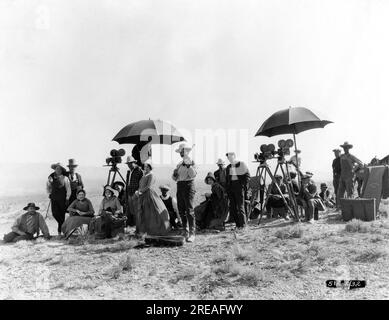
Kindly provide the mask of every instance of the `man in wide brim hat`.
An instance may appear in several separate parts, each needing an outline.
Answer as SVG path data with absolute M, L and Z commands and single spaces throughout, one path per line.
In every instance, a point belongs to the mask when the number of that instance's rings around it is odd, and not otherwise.
M 354 169 L 355 165 L 363 166 L 364 164 L 357 158 L 348 151 L 354 146 L 346 141 L 340 146 L 344 149 L 344 153 L 340 157 L 340 177 L 337 198 L 338 200 L 344 198 L 345 191 L 347 198 L 352 198 L 354 191 Z M 340 204 L 339 201 L 337 204 L 338 209 Z
M 10 233 L 4 235 L 3 241 L 7 243 L 12 242 L 16 242 L 22 240 L 34 240 L 34 235 L 36 232 L 38 236 L 41 230 L 46 239 L 50 238 L 49 230 L 42 215 L 38 212 L 39 208 L 33 202 L 26 205 L 23 209 L 27 212 L 18 217 L 13 225 Z

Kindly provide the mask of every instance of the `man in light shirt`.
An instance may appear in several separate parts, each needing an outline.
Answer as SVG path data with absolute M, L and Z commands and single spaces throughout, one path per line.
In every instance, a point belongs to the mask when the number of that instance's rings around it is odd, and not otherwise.
M 176 152 L 180 153 L 181 159 L 173 173 L 172 179 L 177 182 L 177 202 L 179 213 L 181 217 L 183 227 L 185 231 L 186 242 L 193 242 L 195 239 L 195 225 L 194 202 L 195 190 L 194 179 L 197 174 L 196 168 L 194 163 L 189 156 L 189 152 L 193 149 L 188 145 L 182 142 Z
M 236 156 L 234 152 L 227 152 L 226 155 L 230 163 L 226 169 L 226 189 L 229 201 L 230 214 L 235 221 L 237 229 L 245 228 L 246 224 L 245 201 L 248 183 L 250 178 L 250 174 L 247 165 L 242 161 L 237 161 Z

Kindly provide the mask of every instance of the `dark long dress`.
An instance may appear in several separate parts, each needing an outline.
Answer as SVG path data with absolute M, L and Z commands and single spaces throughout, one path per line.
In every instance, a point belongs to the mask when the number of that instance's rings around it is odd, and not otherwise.
M 156 180 L 152 172 L 150 172 L 142 177 L 139 183 L 139 205 L 140 205 L 137 222 L 138 231 L 142 233 L 146 233 L 149 235 L 166 235 L 170 231 L 169 212 L 153 186 Z
M 94 209 L 92 204 L 89 199 L 86 198 L 81 201 L 77 199 L 72 202 L 68 208 L 68 210 L 72 215 L 68 217 L 62 225 L 61 229 L 65 236 L 69 235 L 74 229 L 79 227 L 83 225 L 89 225 L 90 222 L 94 215 Z M 85 214 L 83 215 L 74 214 L 75 210 L 79 210 Z
M 197 206 L 195 210 L 196 218 L 196 222 L 200 229 L 224 229 L 224 224 L 228 216 L 228 202 L 226 193 L 224 188 L 217 182 L 212 185 L 212 192 L 211 197 Z

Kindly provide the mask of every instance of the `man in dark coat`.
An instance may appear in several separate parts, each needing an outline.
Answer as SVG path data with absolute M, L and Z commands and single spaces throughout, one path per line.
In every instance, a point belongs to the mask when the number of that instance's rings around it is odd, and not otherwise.
M 139 188 L 139 182 L 143 176 L 143 172 L 141 168 L 137 165 L 137 161 L 133 156 L 128 156 L 126 163 L 128 165 L 129 169 L 126 176 L 126 188 L 127 204 L 126 213 L 127 217 L 126 226 L 135 226 L 137 221 L 135 221 L 139 208 L 139 196 L 135 193 Z
M 242 161 L 237 161 L 236 156 L 234 152 L 227 152 L 226 155 L 230 163 L 226 169 L 226 189 L 229 199 L 229 203 L 230 213 L 235 222 L 238 229 L 244 228 L 246 224 L 245 200 L 247 196 L 248 183 L 250 178 L 250 174 L 247 165 Z
M 333 149 L 333 150 L 335 157 L 333 160 L 332 164 L 333 178 L 334 193 L 336 198 L 336 202 L 338 205 L 338 199 L 337 195 L 338 191 L 340 178 L 341 174 L 341 167 L 340 160 L 341 150 L 339 149 Z

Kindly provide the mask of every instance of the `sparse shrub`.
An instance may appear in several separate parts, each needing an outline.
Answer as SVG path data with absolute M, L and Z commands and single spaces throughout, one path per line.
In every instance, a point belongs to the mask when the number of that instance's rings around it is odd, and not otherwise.
M 246 268 L 246 270 L 241 270 L 241 271 L 238 277 L 235 281 L 235 282 L 245 286 L 256 287 L 263 279 L 259 273 L 259 270 L 251 269 Z
M 110 268 L 107 272 L 107 273 L 111 278 L 115 279 L 119 278 L 122 272 L 124 271 L 128 271 L 133 270 L 136 262 L 136 260 L 135 256 L 131 255 L 125 255 L 127 256 L 121 258 L 118 264 Z
M 211 261 L 213 264 L 218 264 L 226 261 L 227 259 L 228 258 L 224 255 L 219 255 L 215 256 Z
M 256 253 L 254 250 L 248 250 L 238 245 L 235 245 L 232 250 L 236 260 L 241 261 L 247 261 L 252 260 Z
M 297 238 L 301 238 L 303 234 L 303 229 L 299 226 L 293 226 L 291 227 L 285 228 L 277 231 L 275 234 L 276 237 L 282 239 Z
M 379 258 L 387 256 L 387 252 L 383 250 L 375 249 L 369 249 L 355 256 L 354 261 L 359 262 L 367 263 L 371 263 L 376 262 Z
M 136 260 L 135 256 L 129 254 L 120 260 L 119 265 L 124 271 L 129 271 L 133 269 L 135 265 L 136 261 Z
M 371 239 L 372 244 L 373 243 L 377 243 L 378 242 L 383 241 L 383 237 L 381 236 L 376 236 L 372 238 Z
M 356 232 L 365 233 L 369 231 L 369 223 L 357 219 L 353 219 L 350 221 L 346 223 L 345 230 L 348 232 Z
M 176 283 L 180 281 L 181 280 L 187 281 L 191 280 L 195 277 L 196 273 L 196 272 L 195 268 L 191 267 L 187 267 L 182 270 L 172 279 L 171 280 L 172 283 Z

